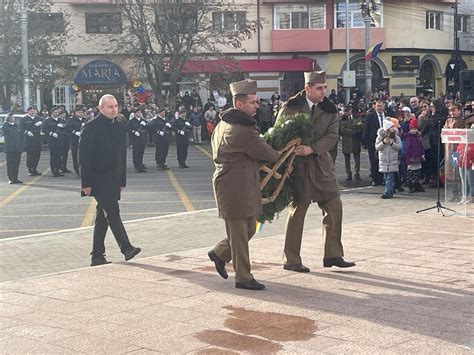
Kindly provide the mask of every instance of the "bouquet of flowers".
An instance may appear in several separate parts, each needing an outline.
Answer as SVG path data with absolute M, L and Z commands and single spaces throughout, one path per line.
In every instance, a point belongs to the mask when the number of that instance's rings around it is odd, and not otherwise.
M 310 145 L 315 142 L 312 134 L 313 124 L 309 115 L 310 114 L 300 113 L 296 115 L 281 116 L 273 127 L 264 135 L 264 139 L 276 150 L 281 150 L 286 146 L 288 142 L 299 137 L 302 145 Z M 263 213 L 258 218 L 258 222 L 263 223 L 266 221 L 271 222 L 280 212 L 284 210 L 293 199 L 293 191 L 291 175 L 284 183 L 283 187 L 277 198 L 272 201 L 263 205 Z M 262 191 L 262 198 L 266 198 L 272 195 L 276 188 L 279 182 L 276 178 L 272 177 L 265 186 Z M 276 172 L 283 175 L 287 164 L 283 164 Z M 301 158 L 296 157 L 293 164 L 295 167 L 301 163 Z M 265 178 L 266 173 L 261 171 L 261 179 Z

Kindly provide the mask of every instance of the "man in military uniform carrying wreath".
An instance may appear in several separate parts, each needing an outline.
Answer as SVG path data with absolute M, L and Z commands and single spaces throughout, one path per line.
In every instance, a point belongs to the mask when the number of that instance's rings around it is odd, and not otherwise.
M 342 205 L 338 183 L 334 170 L 334 164 L 329 151 L 335 144 L 339 135 L 339 125 L 336 106 L 326 98 L 326 73 L 320 70 L 312 72 L 304 72 L 305 84 L 304 89 L 286 102 L 279 112 L 277 120 L 284 116 L 305 113 L 311 116 L 314 127 L 314 143 L 310 146 L 301 144 L 295 151 L 296 155 L 304 157 L 303 162 L 296 167 L 294 173 L 294 200 L 289 207 L 289 213 L 286 226 L 286 235 L 284 251 L 285 262 L 283 268 L 297 272 L 308 272 L 311 270 L 303 265 L 300 254 L 303 229 L 306 212 L 311 202 L 317 202 L 323 213 L 323 235 L 325 242 L 323 265 L 327 267 L 350 267 L 356 264 L 352 262 L 348 262 L 343 259 L 343 247 L 341 242 L 342 222 Z
M 216 126 L 211 140 L 213 160 L 215 167 L 213 178 L 214 191 L 220 217 L 225 219 L 227 238 L 218 243 L 215 248 L 208 253 L 209 258 L 214 262 L 217 272 L 224 278 L 228 277 L 224 264 L 232 260 L 235 273 L 235 287 L 252 290 L 261 290 L 266 287 L 254 279 L 250 271 L 250 266 L 248 242 L 255 232 L 256 224 L 256 217 L 262 213 L 262 201 L 260 189 L 259 165 L 261 161 L 275 162 L 281 155 L 269 145 L 259 136 L 254 116 L 258 107 L 256 81 L 244 81 L 231 83 L 230 88 L 233 98 L 234 108 L 230 108 L 221 114 L 221 122 Z

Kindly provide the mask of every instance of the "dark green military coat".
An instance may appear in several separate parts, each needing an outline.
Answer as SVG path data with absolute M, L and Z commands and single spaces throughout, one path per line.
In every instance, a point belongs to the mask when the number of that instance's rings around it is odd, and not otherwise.
M 339 136 L 339 121 L 337 115 L 337 110 L 333 103 L 326 98 L 322 102 L 318 104 L 311 118 L 314 124 L 313 129 L 315 141 L 311 146 L 315 153 L 303 158 L 303 162 L 295 169 L 294 174 L 295 202 L 303 204 L 308 204 L 312 202 L 326 201 L 340 196 L 339 186 L 337 180 L 334 170 L 334 164 L 329 152 L 332 147 L 336 144 Z M 295 115 L 299 113 L 311 114 L 304 90 L 284 103 L 278 114 L 277 120 L 284 115 Z
M 226 219 L 240 219 L 259 216 L 262 212 L 262 203 L 261 199 L 259 165 L 261 161 L 275 162 L 281 155 L 269 145 L 259 136 L 254 118 L 240 110 L 231 108 L 221 113 L 221 121 L 216 127 L 211 138 L 213 160 L 215 165 L 215 171 L 213 177 L 214 192 L 220 217 Z
M 363 124 L 361 119 L 353 117 L 351 120 L 347 115 L 342 115 L 339 124 L 339 133 L 342 138 L 342 151 L 344 154 L 359 153 L 361 152 L 361 139 L 363 131 Z

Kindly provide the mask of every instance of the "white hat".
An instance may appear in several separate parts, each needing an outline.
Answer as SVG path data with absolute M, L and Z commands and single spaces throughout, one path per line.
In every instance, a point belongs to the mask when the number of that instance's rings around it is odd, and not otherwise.
M 387 121 L 384 121 L 383 125 L 383 129 L 386 131 L 393 127 L 394 125 L 391 121 L 385 120 Z
M 405 112 L 410 112 L 411 114 L 411 109 L 410 108 L 405 106 L 405 107 L 402 108 L 402 111 Z

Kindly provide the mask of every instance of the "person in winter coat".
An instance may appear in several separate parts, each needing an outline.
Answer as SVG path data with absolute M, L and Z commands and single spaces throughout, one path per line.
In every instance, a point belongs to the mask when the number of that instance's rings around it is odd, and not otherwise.
M 189 122 L 190 121 L 192 125 L 193 139 L 194 143 L 199 144 L 202 142 L 201 134 L 202 124 L 204 119 L 202 113 L 198 108 L 199 107 L 193 107 L 193 110 L 190 116 Z
M 404 157 L 407 170 L 406 180 L 410 193 L 419 192 L 424 192 L 424 189 L 421 184 L 420 180 L 421 180 L 422 169 L 421 162 L 425 159 L 421 133 L 418 130 L 418 122 L 416 118 L 412 118 L 409 122 L 409 131 L 405 133 L 403 138 L 404 144 Z
M 21 157 L 22 150 L 23 146 L 23 132 L 20 124 L 16 122 L 14 115 L 12 113 L 8 113 L 6 117 L 5 122 L 2 127 L 3 132 L 4 136 L 4 151 L 6 155 L 7 169 L 7 173 L 9 180 L 9 184 L 21 184 L 24 182 L 18 179 L 19 168 Z
M 53 108 L 51 111 L 51 116 L 46 119 L 42 127 L 43 132 L 48 136 L 48 144 L 50 151 L 50 166 L 53 177 L 60 177 L 65 175 L 62 172 L 62 156 L 64 152 L 65 143 L 65 139 L 67 134 L 65 127 L 65 122 L 60 118 L 59 114 L 60 112 L 58 108 Z
M 397 134 L 394 125 L 391 121 L 383 121 L 383 127 L 378 130 L 375 144 L 375 148 L 378 152 L 379 168 L 379 172 L 383 173 L 385 182 L 385 190 L 381 197 L 383 199 L 388 199 L 393 197 L 394 191 L 394 181 L 395 173 L 398 172 L 399 166 L 399 151 L 401 148 L 401 142 L 400 138 Z
M 217 125 L 211 139 L 213 160 L 215 167 L 213 178 L 214 191 L 220 217 L 225 220 L 227 238 L 218 243 L 208 254 L 209 258 L 214 262 L 216 270 L 225 280 L 228 276 L 224 265 L 232 260 L 235 273 L 235 287 L 250 290 L 261 290 L 266 287 L 254 279 L 251 273 L 248 242 L 255 233 L 256 219 L 262 212 L 262 201 L 260 189 L 259 165 L 261 161 L 276 162 L 281 154 L 275 150 L 259 136 L 256 121 L 254 117 L 258 106 L 256 94 L 257 86 L 255 81 L 245 80 L 232 83 L 230 87 L 233 97 L 234 107 L 224 111 L 221 117 L 222 121 Z
M 360 162 L 361 142 L 363 131 L 363 124 L 362 120 L 353 116 L 352 111 L 352 106 L 348 105 L 345 108 L 344 113 L 341 117 L 339 124 L 339 134 L 342 138 L 342 150 L 345 160 L 345 168 L 347 176 L 346 181 L 352 181 L 352 175 L 350 157 L 353 153 L 355 165 L 354 167 L 355 175 L 355 180 L 361 181 L 360 172 Z
M 474 202 L 474 144 L 464 144 L 462 143 L 457 146 L 458 160 L 459 171 L 461 179 L 461 184 L 462 198 L 459 204 L 471 203 Z
M 24 116 L 21 122 L 21 126 L 24 132 L 26 156 L 26 163 L 28 170 L 30 176 L 38 176 L 42 175 L 37 169 L 40 158 L 41 152 L 41 128 L 43 124 L 43 120 L 37 114 L 37 110 L 35 106 L 30 106 L 27 110 L 27 115 Z
M 158 170 L 162 171 L 169 170 L 166 161 L 168 154 L 169 146 L 172 134 L 172 125 L 170 120 L 166 116 L 166 111 L 164 107 L 157 110 L 158 114 L 156 118 L 152 119 L 149 124 L 152 132 L 154 132 L 155 138 L 155 159 L 157 166 Z

